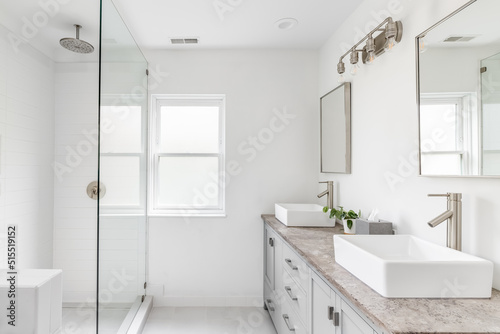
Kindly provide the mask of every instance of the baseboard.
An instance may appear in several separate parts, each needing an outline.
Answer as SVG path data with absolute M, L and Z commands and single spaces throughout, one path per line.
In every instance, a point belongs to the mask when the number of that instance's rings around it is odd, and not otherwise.
M 263 307 L 263 296 L 245 296 L 247 297 L 240 296 L 236 297 L 232 296 L 228 297 L 203 297 L 181 296 L 154 296 L 154 301 L 155 307 L 227 307 Z

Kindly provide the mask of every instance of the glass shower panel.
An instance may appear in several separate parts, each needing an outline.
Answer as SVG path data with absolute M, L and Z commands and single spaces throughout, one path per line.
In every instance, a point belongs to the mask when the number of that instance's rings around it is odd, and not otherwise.
M 98 333 L 116 333 L 127 328 L 141 303 L 142 298 L 145 294 L 146 206 L 146 154 L 147 132 L 147 62 L 134 40 L 111 0 L 102 0 L 101 51 L 100 76 L 100 116 L 99 173 L 100 189 L 98 230 L 99 234 L 98 299 Z
M 500 123 L 500 53 L 481 61 L 481 93 L 482 111 L 481 115 L 482 119 L 482 175 L 500 175 L 500 132 L 497 130 Z

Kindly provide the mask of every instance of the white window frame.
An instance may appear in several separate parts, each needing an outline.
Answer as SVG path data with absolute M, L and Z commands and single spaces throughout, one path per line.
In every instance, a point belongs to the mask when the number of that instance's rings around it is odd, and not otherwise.
M 456 144 L 457 150 L 447 151 L 421 151 L 422 155 L 442 154 L 459 155 L 461 162 L 461 166 L 462 175 L 468 175 L 473 168 L 474 154 L 473 145 L 471 141 L 471 117 L 472 109 L 471 107 L 472 93 L 428 93 L 421 96 L 420 104 L 423 105 L 455 104 L 457 113 L 456 118 Z
M 148 184 L 149 194 L 148 207 L 148 216 L 208 216 L 225 217 L 225 94 L 152 94 L 149 122 L 149 135 Z M 196 207 L 192 206 L 178 207 L 162 207 L 158 203 L 157 187 L 159 158 L 169 156 L 183 156 L 190 157 L 203 156 L 208 157 L 210 156 L 217 157 L 219 161 L 219 180 L 217 185 L 219 190 L 218 207 Z M 191 105 L 204 106 L 219 106 L 219 153 L 212 153 L 208 154 L 200 153 L 169 153 L 159 152 L 161 117 L 160 109 L 164 106 L 193 106 Z

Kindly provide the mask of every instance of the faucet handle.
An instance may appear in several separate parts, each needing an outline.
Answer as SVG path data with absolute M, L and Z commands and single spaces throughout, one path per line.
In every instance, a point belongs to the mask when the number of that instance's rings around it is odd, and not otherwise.
M 446 194 L 428 194 L 428 197 L 448 197 L 451 195 L 448 193 Z
M 333 183 L 333 181 L 321 181 L 318 183 Z

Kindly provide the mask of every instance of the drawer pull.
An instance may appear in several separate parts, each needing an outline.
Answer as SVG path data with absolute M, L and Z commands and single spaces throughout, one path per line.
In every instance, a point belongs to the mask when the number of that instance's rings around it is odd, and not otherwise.
M 269 243 L 270 247 L 274 247 L 274 239 L 273 238 L 269 238 Z
M 294 327 L 290 325 L 289 320 L 289 316 L 286 314 L 284 314 L 282 315 L 286 325 L 289 331 L 295 332 L 295 328 Z
M 297 301 L 299 299 L 295 296 L 293 296 L 291 287 L 289 286 L 285 286 L 285 290 L 289 296 L 293 301 Z
M 292 264 L 292 260 L 287 258 L 286 257 L 285 261 L 291 268 L 293 270 L 298 270 L 298 267 Z
M 330 306 L 327 307 L 328 316 L 328 320 L 333 320 L 334 307 Z
M 338 327 L 340 323 L 339 318 L 339 314 L 338 312 L 334 312 L 334 307 L 330 306 L 328 306 L 327 309 L 328 315 L 328 319 L 333 321 L 334 326 Z
M 273 303 L 271 299 L 268 299 L 266 300 L 269 311 L 274 312 L 275 310 L 274 306 L 273 305 L 272 307 Z

